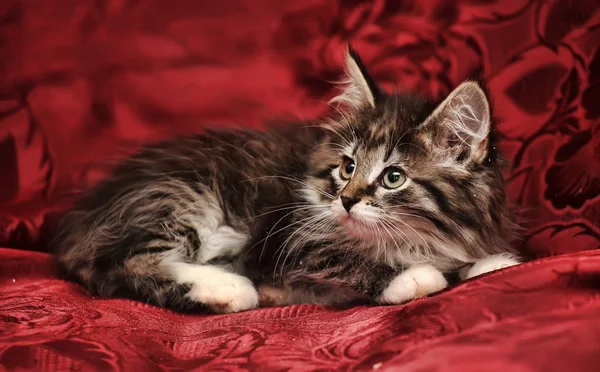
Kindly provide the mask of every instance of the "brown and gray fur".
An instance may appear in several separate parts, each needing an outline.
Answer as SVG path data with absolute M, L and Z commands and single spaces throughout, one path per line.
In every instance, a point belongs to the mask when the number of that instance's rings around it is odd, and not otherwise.
M 147 146 L 122 163 L 112 176 L 84 194 L 64 219 L 56 244 L 59 261 L 69 275 L 103 297 L 127 297 L 178 310 L 186 310 L 198 305 L 224 312 L 245 310 L 260 305 L 306 302 L 343 304 L 355 301 L 381 302 L 382 293 L 394 278 L 413 265 L 428 264 L 445 273 L 456 272 L 464 266 L 493 255 L 509 253 L 514 229 L 506 204 L 500 159 L 494 143 L 490 107 L 484 91 L 474 82 L 464 83 L 439 105 L 411 94 L 388 94 L 380 90 L 367 73 L 358 56 L 350 49 L 348 56 L 346 89 L 332 101 L 340 106 L 334 116 L 318 125 L 300 125 L 263 131 L 244 130 L 206 133 Z M 396 190 L 383 187 L 382 178 L 391 167 L 401 171 L 407 181 Z M 349 181 L 340 178 L 340 168 L 345 159 L 352 159 L 357 166 Z

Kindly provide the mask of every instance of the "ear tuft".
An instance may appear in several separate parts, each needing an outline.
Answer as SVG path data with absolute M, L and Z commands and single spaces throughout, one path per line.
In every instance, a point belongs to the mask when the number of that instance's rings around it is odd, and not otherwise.
M 447 147 L 451 151 L 447 153 L 453 155 L 458 161 L 463 159 L 473 162 L 483 162 L 487 155 L 488 140 L 491 124 L 490 109 L 488 99 L 479 84 L 473 81 L 467 81 L 458 86 L 436 109 L 425 121 L 424 128 L 435 126 L 440 130 L 435 130 L 438 145 Z
M 330 103 L 341 103 L 356 108 L 364 106 L 374 107 L 379 97 L 379 89 L 373 79 L 370 77 L 357 52 L 348 44 L 345 67 L 346 77 L 340 82 L 344 88 L 341 94 L 331 99 Z

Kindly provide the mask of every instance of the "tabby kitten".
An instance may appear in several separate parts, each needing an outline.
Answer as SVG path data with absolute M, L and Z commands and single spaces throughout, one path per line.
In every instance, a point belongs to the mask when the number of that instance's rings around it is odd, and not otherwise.
M 444 289 L 448 285 L 443 273 L 460 272 L 463 279 L 518 263 L 508 244 L 514 229 L 507 209 L 498 155 L 494 146 L 490 107 L 486 95 L 476 82 L 465 81 L 438 105 L 409 94 L 388 94 L 382 91 L 368 74 L 356 53 L 349 47 L 345 88 L 333 101 L 340 107 L 336 116 L 317 126 L 295 126 L 287 129 L 275 128 L 267 132 L 246 130 L 206 133 L 148 146 L 122 163 L 111 177 L 84 194 L 65 218 L 57 242 L 58 260 L 68 274 L 102 297 L 127 297 L 178 310 L 187 310 L 199 305 L 222 313 L 243 311 L 261 306 L 307 303 L 337 305 L 360 301 L 382 304 L 397 304 Z

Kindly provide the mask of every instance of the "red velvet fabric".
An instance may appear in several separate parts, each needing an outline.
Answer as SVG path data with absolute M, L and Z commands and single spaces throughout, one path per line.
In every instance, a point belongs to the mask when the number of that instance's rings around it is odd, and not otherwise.
M 527 1 L 523 0 L 409 1 L 310 0 L 299 2 L 268 0 L 77 1 L 7 0 L 0 3 L 0 244 L 0 285 L 0 365 L 9 370 L 157 370 L 161 369 L 278 370 L 386 369 L 479 371 L 598 370 L 600 355 L 600 137 L 600 1 Z M 343 311 L 311 306 L 265 309 L 234 315 L 181 315 L 128 301 L 91 298 L 80 286 L 57 279 L 52 256 L 45 252 L 58 213 L 73 201 L 72 191 L 85 188 L 105 175 L 106 165 L 123 156 L 132 145 L 211 127 L 241 123 L 258 127 L 270 119 L 315 118 L 326 113 L 325 101 L 334 94 L 329 82 L 340 77 L 344 46 L 350 40 L 383 86 L 418 91 L 440 97 L 466 78 L 481 74 L 488 80 L 495 103 L 501 149 L 514 165 L 507 173 L 509 197 L 519 209 L 525 232 L 519 248 L 532 262 L 463 283 L 440 294 L 400 306 L 351 308 Z

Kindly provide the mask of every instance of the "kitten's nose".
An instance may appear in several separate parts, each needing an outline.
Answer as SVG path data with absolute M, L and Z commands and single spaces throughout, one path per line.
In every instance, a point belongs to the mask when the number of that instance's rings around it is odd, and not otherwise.
M 351 208 L 360 201 L 360 198 L 353 196 L 347 197 L 349 196 L 341 196 L 340 198 L 343 206 L 345 210 L 349 213 Z

